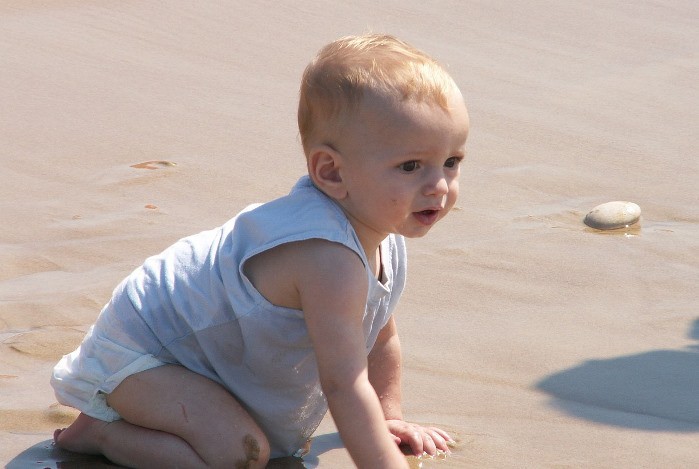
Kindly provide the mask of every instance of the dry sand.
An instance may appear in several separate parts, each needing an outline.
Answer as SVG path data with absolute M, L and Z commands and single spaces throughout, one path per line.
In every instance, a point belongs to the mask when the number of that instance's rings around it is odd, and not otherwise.
M 411 241 L 410 285 L 398 314 L 405 356 L 405 413 L 409 419 L 438 424 L 453 432 L 460 442 L 451 457 L 428 467 L 688 467 L 699 464 L 699 300 L 699 154 L 699 5 L 694 0 L 625 2 L 476 1 L 452 2 L 258 2 L 14 1 L 0 3 L 0 461 L 12 467 L 54 467 L 60 455 L 39 465 L 53 428 L 68 424 L 75 413 L 56 405 L 48 380 L 53 363 L 75 347 L 118 281 L 147 257 L 185 235 L 223 223 L 246 204 L 284 195 L 304 169 L 295 121 L 298 82 L 303 67 L 319 47 L 338 36 L 370 30 L 393 33 L 428 51 L 447 65 L 464 91 L 473 122 L 459 208 L 425 239 Z M 616 199 L 636 201 L 643 209 L 642 229 L 605 235 L 585 227 L 581 219 L 593 205 Z M 308 466 L 347 467 L 350 463 L 329 419 L 321 426 Z M 154 159 L 178 164 L 147 169 L 130 167 Z

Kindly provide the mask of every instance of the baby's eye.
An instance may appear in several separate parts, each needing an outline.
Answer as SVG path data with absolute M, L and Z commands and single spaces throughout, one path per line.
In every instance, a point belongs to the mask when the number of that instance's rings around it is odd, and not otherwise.
M 462 158 L 454 156 L 456 157 L 451 157 L 446 160 L 444 166 L 448 168 L 453 168 L 457 166 L 460 162 Z
M 399 167 L 402 171 L 409 172 L 415 171 L 418 167 L 418 163 L 415 161 L 410 161 L 408 162 L 402 163 Z

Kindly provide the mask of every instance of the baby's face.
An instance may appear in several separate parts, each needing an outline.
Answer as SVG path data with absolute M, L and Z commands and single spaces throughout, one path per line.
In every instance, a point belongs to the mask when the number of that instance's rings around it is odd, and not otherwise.
M 445 216 L 454 205 L 458 197 L 460 164 L 465 155 L 465 146 L 469 125 L 468 115 L 461 95 L 456 89 L 449 97 L 449 111 L 434 103 L 426 102 L 399 102 L 378 96 L 365 96 L 355 117 L 343 129 L 336 145 L 343 162 L 342 178 L 347 188 L 347 196 L 340 201 L 361 240 L 382 239 L 391 232 L 410 237 L 424 236 L 435 223 Z

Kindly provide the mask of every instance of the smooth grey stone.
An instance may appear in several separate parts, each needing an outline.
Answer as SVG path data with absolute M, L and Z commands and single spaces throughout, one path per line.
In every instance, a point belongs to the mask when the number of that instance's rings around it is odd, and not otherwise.
M 641 209 L 637 204 L 626 201 L 612 201 L 596 206 L 585 216 L 584 223 L 593 228 L 603 230 L 609 230 L 627 227 L 637 222 L 641 215 Z

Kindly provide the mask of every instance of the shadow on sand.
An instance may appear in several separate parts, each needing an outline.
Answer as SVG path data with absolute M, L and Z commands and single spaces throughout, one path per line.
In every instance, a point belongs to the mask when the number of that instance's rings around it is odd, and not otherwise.
M 9 469 L 25 469 L 29 468 L 46 469 L 113 469 L 122 467 L 113 464 L 103 457 L 78 454 L 63 450 L 53 445 L 52 440 L 45 440 L 25 450 L 10 461 L 4 468 Z M 314 436 L 310 452 L 302 459 L 293 457 L 274 459 L 268 464 L 267 469 L 304 469 L 318 467 L 319 463 L 318 456 L 327 451 L 343 447 L 338 432 Z
M 552 375 L 538 382 L 536 387 L 552 396 L 551 405 L 575 417 L 610 425 L 652 431 L 699 432 L 699 344 L 678 350 L 661 350 L 603 360 L 591 360 L 577 366 Z M 694 321 L 689 335 L 691 339 L 699 340 L 699 319 Z

